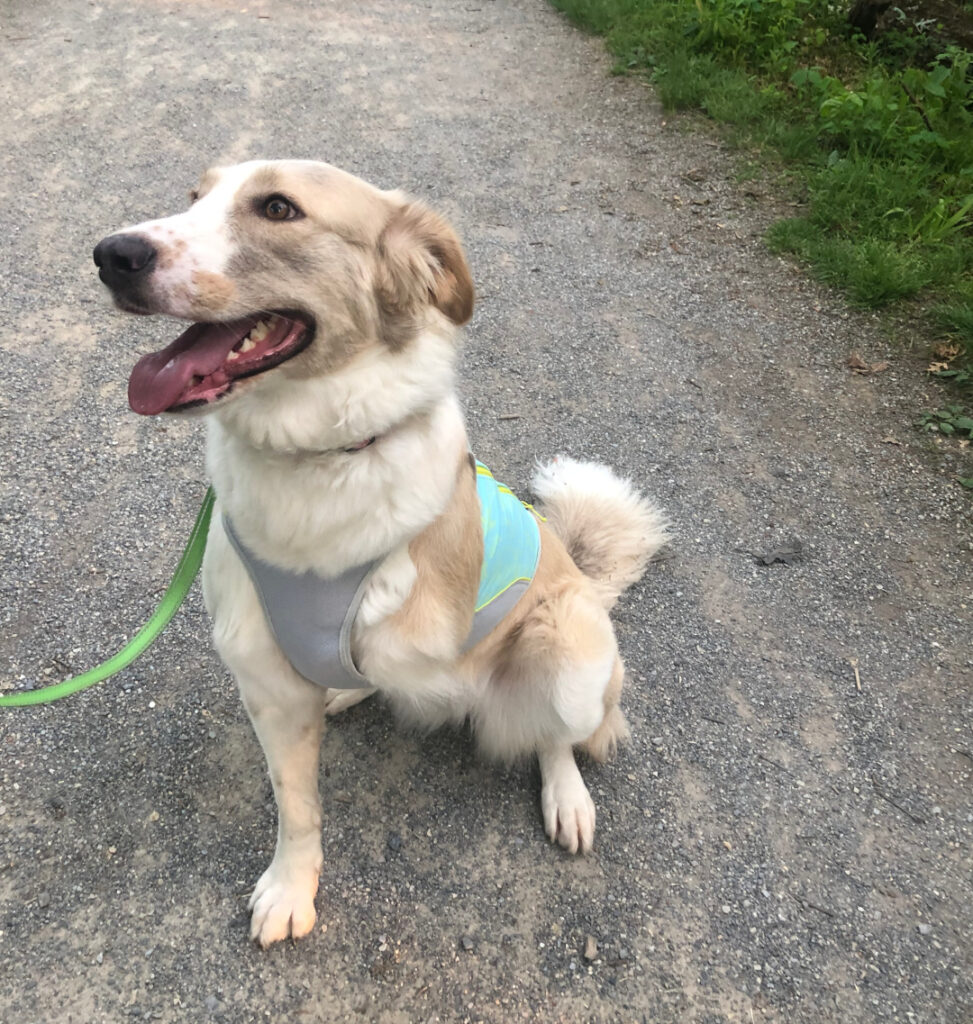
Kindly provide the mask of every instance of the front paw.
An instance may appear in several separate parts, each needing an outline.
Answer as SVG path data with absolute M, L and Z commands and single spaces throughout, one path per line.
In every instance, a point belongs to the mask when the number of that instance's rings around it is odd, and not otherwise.
M 267 948 L 273 943 L 289 937 L 296 939 L 307 935 L 314 926 L 316 915 L 314 901 L 318 886 L 320 864 L 295 864 L 276 858 L 260 878 L 250 898 L 249 907 L 252 911 L 250 931 L 250 938 L 257 941 L 262 948 Z
M 585 784 L 576 770 L 572 775 L 556 778 L 542 787 L 541 801 L 546 833 L 552 842 L 556 841 L 570 853 L 587 853 L 592 849 L 596 818 L 595 807 Z

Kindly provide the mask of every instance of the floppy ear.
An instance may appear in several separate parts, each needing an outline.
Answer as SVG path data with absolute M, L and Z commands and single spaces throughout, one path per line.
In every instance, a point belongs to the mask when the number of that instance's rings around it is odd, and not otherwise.
M 379 272 L 377 286 L 380 300 L 390 314 L 406 314 L 416 312 L 423 304 L 431 303 L 457 325 L 465 323 L 472 315 L 474 300 L 473 282 L 459 239 L 445 220 L 420 202 L 410 200 L 393 212 L 379 239 Z

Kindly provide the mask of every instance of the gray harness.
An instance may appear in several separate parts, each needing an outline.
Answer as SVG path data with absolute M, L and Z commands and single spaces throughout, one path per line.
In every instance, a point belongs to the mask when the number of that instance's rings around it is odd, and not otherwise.
M 352 626 L 371 576 L 381 559 L 353 567 L 335 578 L 325 578 L 312 571 L 300 573 L 280 569 L 261 559 L 243 544 L 224 512 L 223 526 L 230 541 L 243 563 L 254 585 L 270 627 L 281 649 L 296 670 L 305 678 L 323 687 L 339 689 L 358 689 L 372 685 L 354 664 L 351 652 Z M 461 649 L 464 653 L 473 647 L 498 625 L 528 588 L 530 580 L 518 580 L 492 601 L 475 612 L 470 633 Z
M 224 512 L 223 525 L 228 537 L 247 570 L 256 590 L 270 627 L 285 656 L 302 676 L 324 687 L 346 689 L 367 687 L 370 683 L 357 669 L 351 655 L 351 629 L 370 577 L 378 562 L 374 561 L 353 567 L 335 578 L 327 579 L 311 571 L 300 573 L 283 570 L 261 559 L 243 544 Z

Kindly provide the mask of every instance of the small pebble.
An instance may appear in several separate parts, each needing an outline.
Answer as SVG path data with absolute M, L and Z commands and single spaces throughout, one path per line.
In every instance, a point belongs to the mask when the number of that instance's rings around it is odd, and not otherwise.
M 475 947 L 474 941 L 470 936 L 466 935 L 461 938 L 461 945 L 464 951 L 468 952 L 472 952 Z
M 920 934 L 924 936 L 929 935 L 932 931 L 932 926 L 927 923 L 921 923 L 917 925 L 917 929 Z
M 586 960 L 591 961 L 597 957 L 598 951 L 597 940 L 590 934 L 586 936 L 583 955 Z
M 393 832 L 388 834 L 387 845 L 390 850 L 397 852 L 402 848 L 402 837 L 397 833 Z
M 44 908 L 49 907 L 51 900 L 50 894 L 46 891 L 44 891 L 39 894 L 37 901 L 39 907 Z

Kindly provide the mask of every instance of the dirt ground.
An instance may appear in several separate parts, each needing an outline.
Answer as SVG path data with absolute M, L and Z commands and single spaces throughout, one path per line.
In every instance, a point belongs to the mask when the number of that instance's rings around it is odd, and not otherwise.
M 126 409 L 126 378 L 138 355 L 169 340 L 175 325 L 111 312 L 90 264 L 93 243 L 118 226 L 178 209 L 206 165 L 262 155 L 325 158 L 386 187 L 402 186 L 444 210 L 465 237 L 480 298 L 463 354 L 462 381 L 476 454 L 525 496 L 533 459 L 561 451 L 610 462 L 659 500 L 674 521 L 674 544 L 617 612 L 634 738 L 612 765 L 583 767 L 600 815 L 594 855 L 573 860 L 544 839 L 534 767 L 483 764 L 465 734 L 409 735 L 374 701 L 351 710 L 326 732 L 322 772 L 325 864 L 313 936 L 263 953 L 247 941 L 246 895 L 273 852 L 275 814 L 260 751 L 228 677 L 212 652 L 198 592 L 152 651 L 115 680 L 51 707 L 0 712 L 0 1021 L 19 1024 L 149 1021 L 298 1022 L 826 1022 L 968 1022 L 973 1016 L 971 971 L 973 786 L 970 501 L 952 479 L 965 453 L 916 433 L 909 423 L 940 394 L 877 328 L 761 247 L 760 232 L 781 209 L 764 186 L 734 181 L 731 158 L 705 132 L 666 117 L 640 82 L 610 78 L 601 44 L 574 31 L 540 0 L 365 2 L 0 2 L 3 248 L 0 252 L 0 687 L 42 685 L 101 661 L 144 621 L 168 580 L 204 491 L 200 422 L 139 418 Z M 890 368 L 863 376 L 845 366 L 851 351 Z M 800 557 L 762 564 L 796 539 Z

